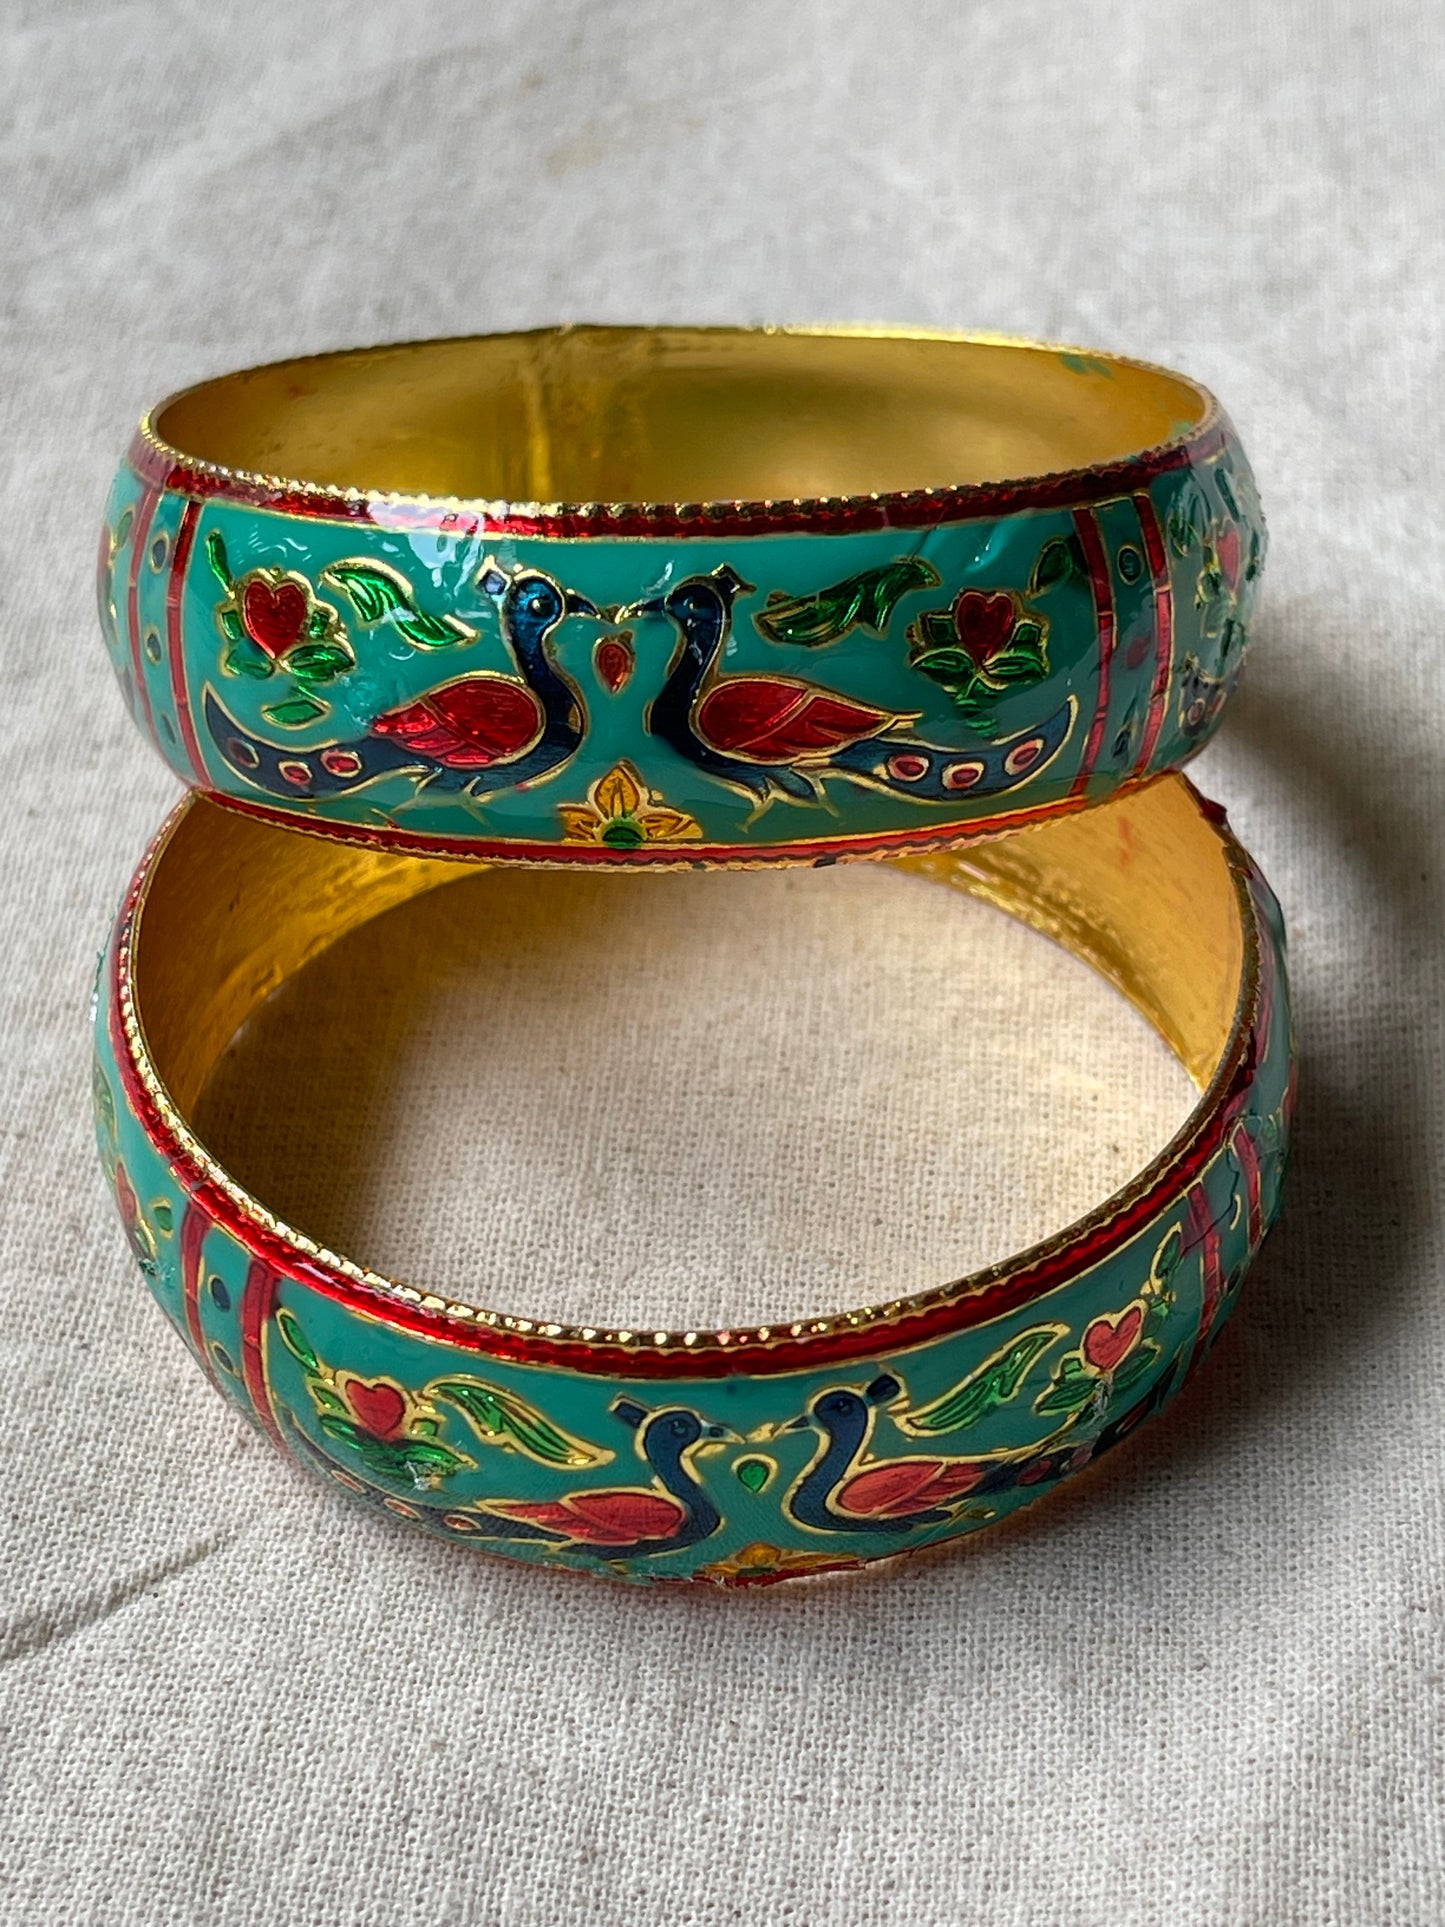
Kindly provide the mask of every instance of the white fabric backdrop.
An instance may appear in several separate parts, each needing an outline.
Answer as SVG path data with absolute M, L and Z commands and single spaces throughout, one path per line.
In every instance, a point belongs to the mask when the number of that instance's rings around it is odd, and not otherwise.
M 1441 1179 L 1442 473 L 1441 42 L 1429 4 L 1303 0 L 1161 8 L 1143 0 L 776 0 L 699 4 L 11 3 L 0 15 L 0 648 L 4 653 L 6 967 L 0 975 L 0 1371 L 7 1545 L 0 1569 L 0 1918 L 145 1925 L 745 1922 L 1404 1927 L 1445 1917 Z M 1199 772 L 1270 871 L 1290 917 L 1304 1067 L 1287 1215 L 1206 1378 L 1081 1492 L 961 1551 L 846 1581 L 736 1596 L 635 1592 L 470 1558 L 354 1516 L 264 1451 L 217 1406 L 134 1278 L 91 1159 L 84 1008 L 94 953 L 126 873 L 173 792 L 109 687 L 90 602 L 94 532 L 109 472 L 142 405 L 199 376 L 288 351 L 556 319 L 889 319 L 1081 339 L 1185 366 L 1223 394 L 1254 456 L 1274 539 L 1249 686 Z M 928 1276 L 1067 1215 L 1168 1130 L 1180 1089 L 1152 1042 L 1070 965 L 977 911 L 910 905 L 906 997 L 889 999 L 901 879 L 681 879 L 635 905 L 639 933 L 673 932 L 685 963 L 658 1025 L 626 974 L 547 966 L 575 1033 L 586 1178 L 547 1147 L 564 1192 L 520 1189 L 525 1133 L 497 1141 L 467 1109 L 484 1017 L 460 936 L 439 930 L 421 1019 L 391 1026 L 372 1116 L 410 1163 L 379 1197 L 348 1173 L 338 1052 L 319 1040 L 317 1141 L 340 1181 L 307 1203 L 417 1275 L 527 1274 L 589 1312 L 606 1291 L 722 1303 L 801 1290 L 810 1307 L 893 1259 Z M 785 1148 L 856 1092 L 856 1039 L 882 1064 L 918 1030 L 916 1073 L 886 1081 L 865 1142 L 827 1129 L 798 1168 L 836 1202 L 775 1182 L 758 1211 L 729 1201 L 773 1168 L 730 1122 L 717 1138 L 733 1191 L 697 1195 L 678 1147 L 708 1090 L 681 1082 L 690 998 L 735 983 L 712 1035 L 761 1034 L 786 1077 L 739 1056 L 735 1084 Z M 513 966 L 491 1076 L 522 1093 L 541 1007 Z M 307 1133 L 269 1143 L 222 1086 L 216 1118 L 287 1182 Z M 988 989 L 941 1023 L 960 957 Z M 430 1194 L 422 1125 L 451 1162 Z M 1016 1089 L 1032 1077 L 1049 1109 L 1041 1131 Z M 297 1018 L 282 1007 L 254 1042 L 269 1051 Z M 425 1198 L 464 1200 L 439 1231 Z

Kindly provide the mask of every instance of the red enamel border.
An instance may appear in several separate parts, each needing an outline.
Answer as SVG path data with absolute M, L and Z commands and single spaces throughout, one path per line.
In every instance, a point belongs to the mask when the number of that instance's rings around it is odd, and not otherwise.
M 184 658 L 182 608 L 185 579 L 201 511 L 201 503 L 193 499 L 186 502 L 174 541 L 166 598 L 168 655 L 171 686 L 183 747 L 197 785 L 206 786 L 208 778 L 191 711 Z
M 1093 511 L 1077 510 L 1073 518 L 1088 569 L 1099 646 L 1098 693 L 1081 764 L 1073 782 L 1071 797 L 1081 800 L 1087 798 L 1088 786 L 1104 746 L 1111 696 L 1111 669 L 1116 637 L 1116 618 L 1107 551 Z
M 200 1301 L 204 1242 L 213 1224 L 209 1213 L 192 1198 L 187 1203 L 182 1217 L 180 1248 L 182 1295 L 187 1328 L 193 1350 L 214 1387 L 219 1391 L 221 1387 L 203 1332 Z
M 891 529 L 913 529 L 1040 509 L 1086 506 L 1130 494 L 1159 475 L 1208 461 L 1233 438 L 1232 426 L 1217 404 L 1188 438 L 1110 463 L 1015 481 L 856 496 L 785 500 L 670 503 L 506 504 L 368 494 L 223 470 L 191 460 L 157 442 L 143 424 L 133 439 L 126 458 L 137 476 L 150 487 L 296 517 L 367 524 L 391 531 L 554 539 L 725 538 L 791 533 L 836 535 Z
M 158 485 L 151 485 L 136 506 L 131 529 L 131 554 L 128 572 L 127 615 L 135 694 L 139 717 L 147 734 L 155 737 L 154 721 L 144 668 L 142 632 L 139 613 L 140 579 L 153 520 L 160 498 Z
M 1146 492 L 1138 492 L 1133 499 L 1152 581 L 1156 639 L 1156 668 L 1136 769 L 1142 771 L 1148 768 L 1156 749 L 1166 713 L 1172 676 L 1174 644 L 1174 617 L 1173 594 L 1165 545 L 1154 504 Z
M 1210 1113 L 1180 1152 L 1118 1213 L 1065 1244 L 1051 1245 L 1035 1262 L 969 1291 L 889 1321 L 851 1326 L 843 1319 L 831 1330 L 761 1340 L 753 1333 L 730 1345 L 727 1333 L 708 1334 L 707 1349 L 639 1349 L 458 1319 L 367 1286 L 297 1248 L 250 1216 L 203 1169 L 165 1121 L 143 1081 L 125 1034 L 121 1000 L 121 951 L 149 876 L 170 828 L 169 822 L 143 861 L 129 892 L 107 955 L 108 1017 L 113 1049 L 128 1103 L 151 1143 L 175 1173 L 191 1202 L 254 1258 L 243 1305 L 244 1379 L 261 1423 L 279 1439 L 264 1372 L 263 1330 L 280 1282 L 287 1277 L 350 1310 L 454 1347 L 518 1364 L 558 1368 L 621 1380 L 697 1380 L 743 1375 L 768 1377 L 863 1358 L 880 1358 L 986 1322 L 1030 1304 L 1110 1255 L 1183 1194 L 1202 1197 L 1202 1176 L 1234 1132 L 1257 1072 L 1274 1009 L 1268 990 L 1268 943 L 1255 945 L 1258 990 L 1251 1029 L 1236 1038 L 1234 1066 Z M 1200 801 L 1216 822 L 1223 813 Z M 1199 1226 L 1207 1247 L 1212 1227 Z

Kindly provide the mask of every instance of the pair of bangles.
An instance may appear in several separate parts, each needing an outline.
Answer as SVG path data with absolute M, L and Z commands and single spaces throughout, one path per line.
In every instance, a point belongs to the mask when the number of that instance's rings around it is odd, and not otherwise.
M 104 962 L 95 1026 L 97 1140 L 132 1250 L 153 1292 L 217 1390 L 284 1451 L 369 1503 L 439 1536 L 524 1559 L 633 1578 L 762 1583 L 910 1551 L 999 1520 L 1096 1460 L 1178 1392 L 1207 1351 L 1277 1210 L 1293 1100 L 1292 1046 L 1278 905 L 1221 814 L 1175 772 L 1211 735 L 1242 665 L 1266 542 L 1251 470 L 1219 404 L 1182 376 L 1109 356 L 999 340 L 838 331 L 572 328 L 331 354 L 242 372 L 186 391 L 145 418 L 111 491 L 98 566 L 101 626 L 131 714 L 192 792 L 165 823 L 129 888 Z M 1178 1055 L 1201 1095 L 1173 1141 L 1122 1190 L 1048 1241 L 962 1280 L 781 1326 L 681 1331 L 574 1327 L 434 1294 L 381 1275 L 283 1223 L 226 1171 L 192 1129 L 205 1080 L 239 1029 L 277 986 L 347 932 L 475 865 L 672 866 L 815 864 L 880 856 L 988 901 L 1061 942 L 1121 989 Z

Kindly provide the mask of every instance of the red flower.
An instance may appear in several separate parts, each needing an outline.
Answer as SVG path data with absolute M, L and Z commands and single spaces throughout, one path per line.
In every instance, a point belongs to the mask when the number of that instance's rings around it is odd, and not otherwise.
M 285 579 L 274 585 L 259 577 L 253 577 L 245 584 L 240 601 L 240 614 L 246 633 L 273 660 L 279 660 L 300 640 L 307 624 L 310 612 L 307 591 L 297 582 Z
M 1003 592 L 991 594 L 975 590 L 964 590 L 953 602 L 951 614 L 958 642 L 980 672 L 986 671 L 990 663 L 1007 648 L 1015 626 L 1016 612 L 1012 597 Z
M 405 1396 L 396 1385 L 385 1379 L 369 1381 L 344 1372 L 337 1377 L 337 1388 L 358 1425 L 374 1437 L 388 1439 L 400 1436 L 404 1431 L 407 1410 Z
M 1104 1315 L 1093 1321 L 1084 1332 L 1081 1348 L 1084 1359 L 1096 1371 L 1103 1374 L 1113 1372 L 1133 1349 L 1141 1334 L 1144 1315 L 1144 1307 L 1136 1301 L 1115 1317 Z

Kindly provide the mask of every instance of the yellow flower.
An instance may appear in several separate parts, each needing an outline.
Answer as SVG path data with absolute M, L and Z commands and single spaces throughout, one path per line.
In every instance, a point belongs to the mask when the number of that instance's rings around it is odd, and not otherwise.
M 701 1568 L 697 1577 L 717 1584 L 735 1586 L 768 1583 L 779 1578 L 823 1571 L 851 1570 L 861 1565 L 864 1561 L 822 1552 L 816 1553 L 783 1549 L 756 1541 L 728 1557 Z
M 697 840 L 704 834 L 700 825 L 692 816 L 664 804 L 659 794 L 647 790 L 636 768 L 624 759 L 589 787 L 586 804 L 558 805 L 564 828 L 565 843 L 598 843 L 614 849 L 634 849 L 646 843 Z

